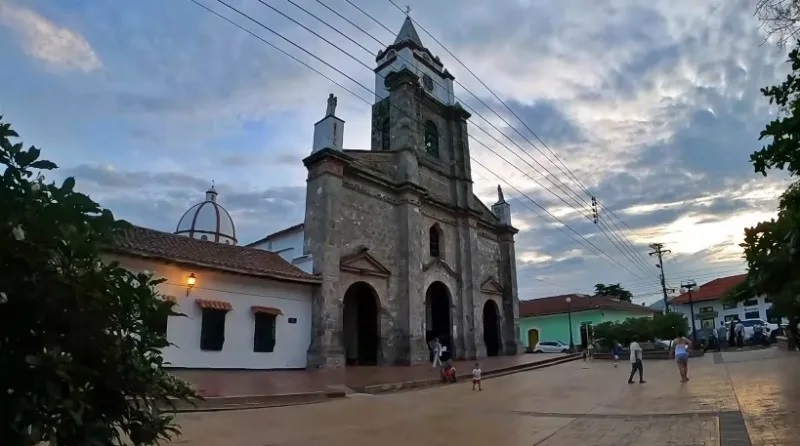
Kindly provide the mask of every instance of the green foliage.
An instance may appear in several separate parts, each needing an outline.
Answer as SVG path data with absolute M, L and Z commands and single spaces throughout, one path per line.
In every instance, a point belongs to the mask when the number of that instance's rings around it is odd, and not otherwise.
M 624 288 L 619 284 L 612 284 L 608 285 L 602 284 L 595 284 L 595 296 L 601 296 L 615 298 L 630 303 L 632 300 L 632 293 Z
M 788 55 L 792 71 L 781 85 L 764 88 L 761 91 L 771 104 L 779 106 L 780 114 L 761 131 L 760 139 L 769 141 L 766 145 L 752 154 L 750 160 L 756 172 L 766 176 L 770 169 L 786 170 L 794 181 L 782 195 L 779 202 L 777 218 L 760 223 L 753 227 L 745 229 L 745 237 L 742 246 L 748 267 L 748 275 L 745 283 L 731 291 L 726 298 L 730 301 L 741 301 L 759 294 L 769 294 L 779 315 L 793 317 L 800 315 L 800 305 L 796 299 L 800 294 L 800 183 L 796 180 L 800 167 L 800 140 L 797 133 L 800 122 L 800 55 L 796 46 Z
M 657 314 L 653 317 L 651 328 L 653 337 L 658 339 L 667 340 L 672 340 L 679 336 L 686 336 L 689 331 L 689 321 L 683 314 L 675 312 L 669 312 L 665 314 Z
M 669 313 L 665 315 L 657 314 L 652 318 L 646 317 L 628 318 L 620 322 L 605 322 L 594 326 L 594 339 L 605 349 L 610 349 L 615 341 L 625 346 L 635 340 L 639 342 L 653 341 L 657 339 L 670 340 L 680 335 L 685 335 L 688 331 L 688 322 L 684 316 L 679 313 Z
M 6 167 L 0 181 L 0 264 L 3 272 L 0 276 L 0 445 L 36 445 L 44 441 L 61 446 L 134 444 L 151 445 L 178 432 L 171 414 L 162 410 L 173 399 L 188 400 L 196 395 L 188 385 L 167 372 L 160 351 L 169 344 L 165 337 L 152 328 L 164 316 L 174 314 L 171 305 L 158 297 L 154 288 L 160 281 L 147 274 L 135 274 L 116 265 L 101 262 L 101 247 L 128 226 L 83 194 L 74 191 L 75 181 L 70 177 L 60 185 L 44 183 L 44 176 L 34 177 L 33 170 L 50 170 L 58 168 L 53 162 L 39 159 L 40 151 L 34 147 L 24 149 L 22 142 L 11 142 L 19 136 L 0 118 L 0 162 Z

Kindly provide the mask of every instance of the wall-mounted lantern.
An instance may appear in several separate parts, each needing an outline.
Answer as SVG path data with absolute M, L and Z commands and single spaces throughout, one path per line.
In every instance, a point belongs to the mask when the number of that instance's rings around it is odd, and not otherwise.
M 191 273 L 187 278 L 187 286 L 186 295 L 188 296 L 192 288 L 195 286 L 197 278 L 194 273 Z

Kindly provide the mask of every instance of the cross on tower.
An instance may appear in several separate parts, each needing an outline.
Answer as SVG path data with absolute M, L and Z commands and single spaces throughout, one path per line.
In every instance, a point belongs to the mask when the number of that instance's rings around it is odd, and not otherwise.
M 406 5 L 405 12 L 406 12 L 406 16 L 409 16 L 411 11 L 411 7 L 408 5 Z

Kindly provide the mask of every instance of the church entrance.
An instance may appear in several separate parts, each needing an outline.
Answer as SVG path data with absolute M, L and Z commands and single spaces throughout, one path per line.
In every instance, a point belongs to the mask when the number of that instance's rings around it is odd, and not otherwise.
M 450 293 L 446 285 L 441 282 L 434 282 L 429 287 L 426 293 L 426 342 L 430 343 L 434 338 L 438 337 L 442 345 L 446 348 L 446 352 L 442 355 L 445 360 L 454 357 L 454 344 L 452 338 L 451 303 Z
M 483 310 L 483 335 L 487 353 L 488 356 L 498 356 L 501 350 L 500 315 L 498 307 L 494 300 L 488 300 L 485 304 Z
M 379 320 L 379 300 L 375 291 L 370 285 L 364 282 L 356 282 L 348 288 L 344 296 L 343 305 L 343 330 L 346 365 L 377 365 L 380 341 Z

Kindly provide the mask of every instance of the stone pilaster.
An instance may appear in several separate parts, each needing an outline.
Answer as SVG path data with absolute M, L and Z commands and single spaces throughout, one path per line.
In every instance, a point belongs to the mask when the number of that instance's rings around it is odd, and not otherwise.
M 482 336 L 483 333 L 481 295 L 480 291 L 481 271 L 481 258 L 478 249 L 479 244 L 478 223 L 474 217 L 469 218 L 465 218 L 466 224 L 465 242 L 468 247 L 468 254 L 469 274 L 464 276 L 464 293 L 466 306 L 465 312 L 469 314 L 471 319 L 468 345 L 469 359 L 486 357 L 486 351 Z
M 428 351 L 425 339 L 424 323 L 426 314 L 424 285 L 422 276 L 423 248 L 424 241 L 419 196 L 420 190 L 409 183 L 400 194 L 400 203 L 396 208 L 398 235 L 398 282 L 397 293 L 393 297 L 396 304 L 397 324 L 400 329 L 400 339 L 395 339 L 396 363 L 413 364 L 428 361 Z
M 344 166 L 349 162 L 349 158 L 341 153 L 332 149 L 322 149 L 303 160 L 308 170 L 306 208 L 304 231 L 304 255 L 311 254 L 314 262 L 313 273 L 321 275 L 322 283 L 312 297 L 312 340 L 308 352 L 308 367 L 340 367 L 345 365 L 344 350 L 342 343 L 342 294 L 345 290 L 340 290 L 340 249 L 341 243 L 340 228 L 341 220 L 339 199 L 342 195 Z
M 500 235 L 501 268 L 503 291 L 503 306 L 502 310 L 504 314 L 502 332 L 504 344 L 503 348 L 506 355 L 515 355 L 525 350 L 520 340 L 519 327 L 519 305 L 514 238 L 517 230 L 509 226 L 504 226 Z

